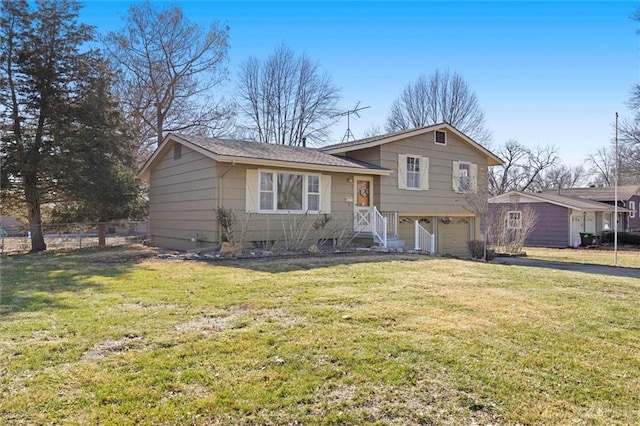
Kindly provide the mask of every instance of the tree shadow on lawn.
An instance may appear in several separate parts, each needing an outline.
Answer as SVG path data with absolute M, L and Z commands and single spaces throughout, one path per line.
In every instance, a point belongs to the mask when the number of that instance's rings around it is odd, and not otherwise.
M 349 252 L 343 253 L 274 256 L 227 259 L 202 260 L 211 265 L 216 265 L 246 269 L 258 272 L 266 272 L 277 273 L 299 271 L 344 265 L 400 261 L 417 261 L 433 259 L 433 257 L 420 254 L 394 253 Z
M 71 307 L 64 303 L 62 295 L 69 292 L 81 293 L 87 290 L 100 290 L 101 284 L 96 283 L 96 278 L 121 276 L 128 273 L 135 264 L 147 258 L 158 255 L 155 251 L 129 247 L 93 248 L 65 251 L 55 251 L 7 256 L 2 258 L 2 267 L 0 271 L 0 319 L 18 312 L 34 312 L 49 308 L 63 309 Z

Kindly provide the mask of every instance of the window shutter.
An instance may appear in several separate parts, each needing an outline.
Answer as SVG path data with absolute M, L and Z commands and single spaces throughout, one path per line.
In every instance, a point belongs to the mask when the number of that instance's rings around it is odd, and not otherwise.
M 477 193 L 477 164 L 471 164 L 470 167 L 470 175 L 471 191 L 475 193 L 476 191 Z
M 398 154 L 398 189 L 406 189 L 407 187 L 406 183 L 407 179 L 407 155 L 403 154 Z
M 420 184 L 421 190 L 428 190 L 429 188 L 429 158 L 427 157 L 421 157 L 420 164 Z
M 245 202 L 246 212 L 255 212 L 259 210 L 258 200 L 259 192 L 258 170 L 252 169 L 246 169 L 246 191 Z
M 320 199 L 320 207 L 321 213 L 327 213 L 327 214 L 331 212 L 331 175 L 321 175 L 320 190 L 321 190 Z
M 460 179 L 459 172 L 460 168 L 459 163 L 458 161 L 453 161 L 452 164 L 452 185 L 453 191 L 459 192 L 459 183 Z

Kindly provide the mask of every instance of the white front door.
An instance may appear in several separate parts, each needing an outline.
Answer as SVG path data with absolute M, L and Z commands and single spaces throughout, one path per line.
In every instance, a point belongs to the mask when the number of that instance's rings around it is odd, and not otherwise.
M 596 223 L 595 212 L 587 212 L 585 216 L 585 223 L 584 232 L 592 233 L 595 234 L 596 232 Z
M 581 243 L 581 238 L 579 234 L 584 231 L 584 215 L 582 212 L 578 212 L 571 215 L 571 221 L 570 246 L 574 247 L 578 247 Z
M 370 177 L 354 177 L 354 232 L 371 232 L 371 216 L 373 204 L 373 179 Z

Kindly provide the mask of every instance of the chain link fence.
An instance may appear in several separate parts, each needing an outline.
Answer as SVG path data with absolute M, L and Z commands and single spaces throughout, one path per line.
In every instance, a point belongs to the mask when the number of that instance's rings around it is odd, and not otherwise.
M 41 225 L 46 245 L 48 250 L 63 249 L 74 249 L 98 246 L 100 242 L 99 236 L 101 226 L 104 230 L 104 246 L 114 246 L 146 242 L 149 237 L 149 221 L 120 221 L 108 223 L 80 223 L 46 224 Z M 8 254 L 28 252 L 31 248 L 31 241 L 29 227 L 25 225 L 0 226 L 0 253 Z

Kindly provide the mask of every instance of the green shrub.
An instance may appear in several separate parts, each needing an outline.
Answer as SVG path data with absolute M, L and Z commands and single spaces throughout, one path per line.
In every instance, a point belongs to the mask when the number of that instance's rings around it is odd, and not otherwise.
M 636 233 L 618 232 L 618 243 L 621 244 L 637 245 L 640 246 L 640 234 Z M 603 234 L 602 243 L 614 243 L 614 232 L 604 232 Z

